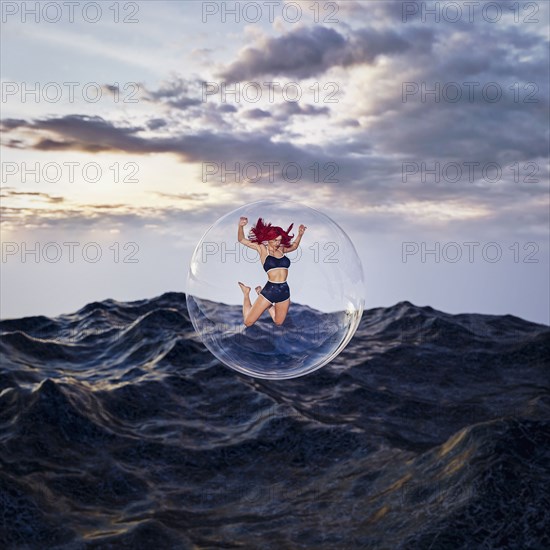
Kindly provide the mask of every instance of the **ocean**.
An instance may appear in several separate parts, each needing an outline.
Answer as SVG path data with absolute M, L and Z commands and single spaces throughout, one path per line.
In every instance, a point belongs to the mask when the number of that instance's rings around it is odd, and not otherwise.
M 550 541 L 550 328 L 511 315 L 451 314 L 406 302 L 365 310 L 352 341 L 332 362 L 311 374 L 287 380 L 268 380 L 249 377 L 224 366 L 203 346 L 190 321 L 184 293 L 169 292 L 155 298 L 129 302 L 108 299 L 56 317 L 36 316 L 0 321 L 0 548 L 5 549 L 313 549 L 549 549 Z M 294 321 L 299 323 L 301 305 L 293 304 Z

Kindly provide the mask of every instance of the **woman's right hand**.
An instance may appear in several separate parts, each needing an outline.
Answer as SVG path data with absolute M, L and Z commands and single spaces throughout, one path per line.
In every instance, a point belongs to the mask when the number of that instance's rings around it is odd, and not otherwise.
M 243 227 L 248 223 L 248 219 L 247 218 L 242 216 L 239 221 L 239 226 L 243 226 Z

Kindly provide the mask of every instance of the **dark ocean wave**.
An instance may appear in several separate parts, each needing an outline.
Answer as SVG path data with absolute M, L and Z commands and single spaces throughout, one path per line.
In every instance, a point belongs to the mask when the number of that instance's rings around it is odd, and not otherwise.
M 184 293 L 167 293 L 155 299 L 124 303 L 110 300 L 88 304 L 74 313 L 53 318 L 38 316 L 0 321 L 0 547 L 10 549 L 150 548 L 199 549 L 239 548 L 406 549 L 549 548 L 550 448 L 550 328 L 509 315 L 450 314 L 405 302 L 365 311 L 358 330 L 346 349 L 327 366 L 305 377 L 278 381 L 249 378 L 225 367 L 204 348 L 190 322 Z M 310 318 L 316 313 L 295 303 L 297 320 Z

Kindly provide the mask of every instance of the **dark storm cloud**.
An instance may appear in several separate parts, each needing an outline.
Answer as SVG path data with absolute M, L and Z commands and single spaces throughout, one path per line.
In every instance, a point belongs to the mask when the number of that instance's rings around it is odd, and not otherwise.
M 280 119 L 286 119 L 294 115 L 304 115 L 309 116 L 326 115 L 330 115 L 330 110 L 327 106 L 323 107 L 316 107 L 310 104 L 301 105 L 297 102 L 285 102 L 275 107 L 275 118 Z
M 195 98 L 184 97 L 171 100 L 167 102 L 170 106 L 181 110 L 185 110 L 192 106 L 196 106 L 201 104 L 201 100 Z
M 422 161 L 450 160 L 493 162 L 503 161 L 507 157 L 510 162 L 545 157 L 547 153 L 547 146 L 544 126 L 535 122 L 537 116 L 533 109 L 529 115 L 524 112 L 514 116 L 513 112 L 495 107 L 492 111 L 475 106 L 463 106 L 462 110 L 446 106 L 429 110 L 416 107 L 396 113 L 387 113 L 384 118 L 373 123 L 362 135 L 376 141 L 380 149 L 398 151 L 404 155 L 410 155 Z M 391 131 L 391 126 L 402 128 L 400 132 Z
M 379 55 L 402 53 L 413 46 L 410 42 L 391 29 L 380 31 L 371 28 L 353 31 L 348 38 L 334 29 L 321 26 L 299 28 L 279 37 L 266 39 L 262 44 L 245 49 L 236 60 L 220 73 L 219 77 L 227 82 L 234 82 L 250 80 L 266 75 L 282 75 L 298 78 L 306 78 L 320 74 L 335 66 L 346 67 L 363 63 L 373 63 Z M 421 30 L 421 35 L 428 39 L 431 35 L 430 31 Z
M 218 110 L 223 113 L 230 113 L 237 112 L 237 108 L 235 106 L 228 104 L 223 104 L 218 107 Z
M 15 119 L 9 119 L 2 121 L 1 125 L 5 133 L 18 129 L 31 129 L 41 138 L 30 147 L 40 150 L 79 150 L 91 152 L 118 150 L 129 152 L 143 152 L 143 139 L 136 135 L 143 127 L 128 126 L 124 127 L 116 127 L 109 122 L 98 116 L 76 115 L 65 115 L 67 116 L 38 119 L 31 122 Z M 40 137 L 42 133 L 55 134 L 58 139 L 53 139 L 49 137 Z
M 22 140 L 14 139 L 9 139 L 6 145 L 8 148 L 19 149 L 17 148 L 23 149 L 25 148 L 25 144 Z
M 244 111 L 243 114 L 246 118 L 252 119 L 269 118 L 271 117 L 271 114 L 263 109 L 255 108 L 256 109 L 252 109 Z
M 44 138 L 46 139 L 40 139 L 36 142 L 32 148 L 39 150 L 45 151 L 66 150 L 71 149 L 84 150 L 88 152 L 99 152 L 105 150 L 100 146 L 96 146 L 84 148 L 79 147 L 78 143 L 74 141 L 60 141 Z
M 150 90 L 142 84 L 141 86 L 145 99 L 150 102 L 163 104 L 169 107 L 184 111 L 192 107 L 199 106 L 202 102 L 202 83 L 196 79 L 187 79 L 180 77 L 176 77 L 175 79 L 165 82 L 161 87 L 156 90 Z
M 228 170 L 238 164 L 255 163 L 268 170 L 268 163 L 277 163 L 273 168 L 276 180 L 281 181 L 281 169 L 290 163 L 295 163 L 303 172 L 301 183 L 312 183 L 316 178 L 322 182 L 325 176 L 338 184 L 342 182 L 349 184 L 360 181 L 364 172 L 364 162 L 357 158 L 338 157 L 318 146 L 310 145 L 304 148 L 282 141 L 276 142 L 272 141 L 272 129 L 256 131 L 252 134 L 238 132 L 232 127 L 227 132 L 202 130 L 194 133 L 165 137 L 143 137 L 138 135 L 142 127 L 131 126 L 127 127 L 116 126 L 100 117 L 70 115 L 65 117 L 34 120 L 30 122 L 19 121 L 15 126 L 11 118 L 6 120 L 5 127 L 12 131 L 19 129 L 32 129 L 40 138 L 28 148 L 35 149 L 76 150 L 90 152 L 120 151 L 133 154 L 164 153 L 175 153 L 185 162 L 225 164 Z M 323 173 L 316 175 L 308 168 L 316 163 L 322 167 L 327 163 L 335 163 L 337 167 L 337 176 L 329 178 L 332 168 Z M 55 139 L 40 137 L 43 131 L 55 134 Z M 337 150 L 339 145 L 335 141 L 333 145 Z
M 346 119 L 342 121 L 338 124 L 338 125 L 342 127 L 353 127 L 357 128 L 361 126 L 360 122 L 355 119 Z
M 152 119 L 147 122 L 147 126 L 150 130 L 154 130 L 158 129 L 167 125 L 167 121 L 161 118 L 154 118 L 156 119 Z
M 456 198 L 497 206 L 511 201 L 518 186 L 509 186 L 513 173 L 508 167 L 515 162 L 538 161 L 540 184 L 527 186 L 530 194 L 541 196 L 548 171 L 538 160 L 546 158 L 548 142 L 548 42 L 528 25 L 483 25 L 454 24 L 404 23 L 389 2 L 371 4 L 350 2 L 348 10 L 361 10 L 387 23 L 387 30 L 366 28 L 353 30 L 343 23 L 340 32 L 320 26 L 300 29 L 256 44 L 227 66 L 225 73 L 240 79 L 279 71 L 290 77 L 308 75 L 333 67 L 375 62 L 379 54 L 387 55 L 387 65 L 376 68 L 382 79 L 365 80 L 366 89 L 347 88 L 344 95 L 356 94 L 342 119 L 331 116 L 342 114 L 337 104 L 314 106 L 301 102 L 284 102 L 268 106 L 206 102 L 199 106 L 200 80 L 177 78 L 148 94 L 149 100 L 178 111 L 177 119 L 153 118 L 142 126 L 120 126 L 98 117 L 71 116 L 31 121 L 8 119 L 3 124 L 6 131 L 25 130 L 38 138 L 30 148 L 55 150 L 70 149 L 94 152 L 115 151 L 142 154 L 166 152 L 178 155 L 183 161 L 225 163 L 229 169 L 237 163 L 297 163 L 305 170 L 299 185 L 327 184 L 352 193 L 357 203 L 398 200 L 444 201 Z M 498 184 L 480 180 L 469 182 L 467 176 L 455 184 L 447 182 L 436 185 L 431 182 L 403 181 L 403 162 L 424 162 L 428 165 L 450 162 L 499 162 L 504 174 Z M 420 93 L 403 101 L 403 84 L 405 80 L 433 88 L 434 83 L 477 81 L 475 101 L 470 103 L 466 90 L 459 102 L 420 100 Z M 324 146 L 298 145 L 305 134 L 297 125 L 289 125 L 293 116 L 320 116 L 327 134 Z M 537 103 L 516 102 L 508 86 L 533 81 L 537 84 Z M 497 103 L 484 102 L 479 89 L 488 82 L 498 82 L 506 95 Z M 336 183 L 324 182 L 328 169 L 316 181 L 308 166 L 337 166 Z M 150 130 L 170 128 L 172 135 L 150 136 Z M 243 130 L 243 119 L 254 120 L 254 130 Z M 330 138 L 331 125 L 338 131 Z
M 5 119 L 0 122 L 2 128 L 6 130 L 10 130 L 22 126 L 26 125 L 26 121 L 23 119 Z
M 316 107 L 309 104 L 301 105 L 297 102 L 285 102 L 277 105 L 274 105 L 271 112 L 258 108 L 251 109 L 242 111 L 242 115 L 249 119 L 263 119 L 272 118 L 278 121 L 284 121 L 288 124 L 291 117 L 296 115 L 307 116 L 330 115 L 330 111 L 328 107 Z M 272 128 L 276 129 L 277 127 Z
M 454 39 L 453 46 L 435 48 L 440 56 L 419 56 L 414 64 L 412 59 L 403 58 L 395 68 L 394 86 L 385 86 L 384 93 L 369 105 L 359 106 L 356 115 L 370 117 L 369 127 L 355 136 L 359 141 L 363 135 L 377 144 L 380 151 L 397 152 L 422 161 L 472 161 L 510 163 L 546 157 L 548 144 L 548 74 L 548 42 L 540 35 L 521 32 L 516 27 L 498 27 L 487 24 L 482 34 L 477 27 L 470 27 L 469 32 L 447 37 L 442 33 L 451 29 L 450 25 L 440 26 L 441 34 L 440 41 Z M 405 86 L 411 86 L 417 91 L 407 95 Z M 494 98 L 496 89 L 502 94 L 497 100 L 488 100 Z M 437 93 L 422 94 L 422 87 Z M 414 67 L 413 71 L 406 72 L 408 67 Z M 484 89 L 492 92 L 485 96 Z M 457 89 L 460 95 L 455 99 Z

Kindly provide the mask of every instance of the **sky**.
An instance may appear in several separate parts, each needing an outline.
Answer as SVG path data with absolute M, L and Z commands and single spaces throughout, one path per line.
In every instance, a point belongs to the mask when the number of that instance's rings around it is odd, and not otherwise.
M 549 11 L 547 2 L 466 2 L 352 1 L 317 2 L 309 1 L 279 2 L 6 2 L 2 2 L 1 101 L 1 318 L 70 313 L 95 300 L 131 301 L 154 297 L 169 291 L 185 292 L 192 254 L 208 229 L 227 213 L 259 200 L 288 198 L 333 219 L 351 238 L 364 272 L 365 308 L 389 306 L 403 300 L 453 313 L 511 314 L 540 323 L 550 323 L 549 242 Z M 262 284 L 257 271 L 241 275 L 251 285 Z M 315 227 L 307 227 L 303 245 L 314 243 Z M 242 300 L 237 284 L 230 301 Z

